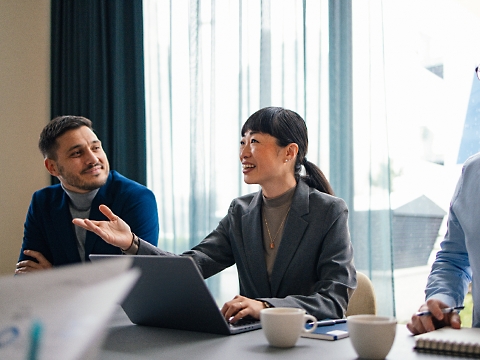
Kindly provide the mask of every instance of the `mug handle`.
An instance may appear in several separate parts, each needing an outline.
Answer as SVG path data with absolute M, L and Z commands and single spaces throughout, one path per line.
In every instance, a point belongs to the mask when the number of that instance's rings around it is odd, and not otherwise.
M 304 318 L 305 322 L 309 320 L 312 321 L 311 326 L 311 328 L 306 329 L 308 328 L 303 327 L 303 332 L 311 333 L 312 332 L 317 328 L 317 320 L 314 316 L 306 314 L 305 313 Z

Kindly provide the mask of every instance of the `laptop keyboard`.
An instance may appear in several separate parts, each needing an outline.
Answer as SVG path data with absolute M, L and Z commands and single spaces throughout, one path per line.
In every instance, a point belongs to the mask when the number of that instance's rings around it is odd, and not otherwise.
M 230 323 L 230 327 L 236 328 L 238 327 L 242 327 L 248 325 L 254 324 L 260 321 L 260 320 L 254 318 L 249 316 L 246 317 L 239 320 L 235 323 Z

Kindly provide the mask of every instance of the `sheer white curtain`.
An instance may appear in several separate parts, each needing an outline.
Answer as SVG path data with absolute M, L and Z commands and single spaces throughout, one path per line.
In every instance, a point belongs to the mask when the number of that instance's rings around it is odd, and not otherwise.
M 196 244 L 217 226 L 218 222 L 226 213 L 232 199 L 242 194 L 257 191 L 258 187 L 244 185 L 238 154 L 241 126 L 250 114 L 265 106 L 282 106 L 296 111 L 306 119 L 309 129 L 310 143 L 309 160 L 316 162 L 328 174 L 328 135 L 324 135 L 328 126 L 328 1 L 266 0 L 174 0 L 144 0 L 145 65 L 147 109 L 148 186 L 155 192 L 159 206 L 160 232 L 159 247 L 176 252 L 181 252 Z M 220 302 L 236 294 L 238 287 L 236 277 L 228 272 L 209 284 Z
M 376 292 L 379 314 L 395 314 L 394 299 L 392 236 L 392 225 L 390 197 L 391 186 L 390 171 L 390 144 L 389 140 L 386 89 L 385 79 L 386 75 L 384 51 L 384 28 L 383 1 L 364 1 L 362 5 L 353 3 L 353 118 L 354 136 L 354 182 L 355 192 L 354 209 L 350 209 L 352 238 L 354 244 L 357 269 L 367 274 L 373 281 Z

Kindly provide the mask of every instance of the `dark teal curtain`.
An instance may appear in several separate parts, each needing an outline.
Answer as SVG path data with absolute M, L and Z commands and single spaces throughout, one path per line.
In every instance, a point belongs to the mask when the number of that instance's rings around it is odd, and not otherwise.
M 109 159 L 111 168 L 140 183 L 146 184 L 146 141 L 144 71 L 142 0 L 51 0 L 51 118 L 61 115 L 77 115 L 84 116 L 92 120 L 94 128 L 103 145 Z

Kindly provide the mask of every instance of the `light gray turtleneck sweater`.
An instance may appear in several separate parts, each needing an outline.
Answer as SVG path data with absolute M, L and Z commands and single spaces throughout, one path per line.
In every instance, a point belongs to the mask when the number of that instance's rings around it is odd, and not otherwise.
M 62 187 L 70 199 L 69 203 L 69 207 L 72 218 L 80 218 L 84 219 L 89 217 L 92 202 L 99 190 L 100 189 L 96 189 L 87 193 L 76 193 L 68 190 L 61 184 Z M 85 262 L 85 249 L 86 229 L 74 225 L 77 241 L 77 246 L 82 263 Z

